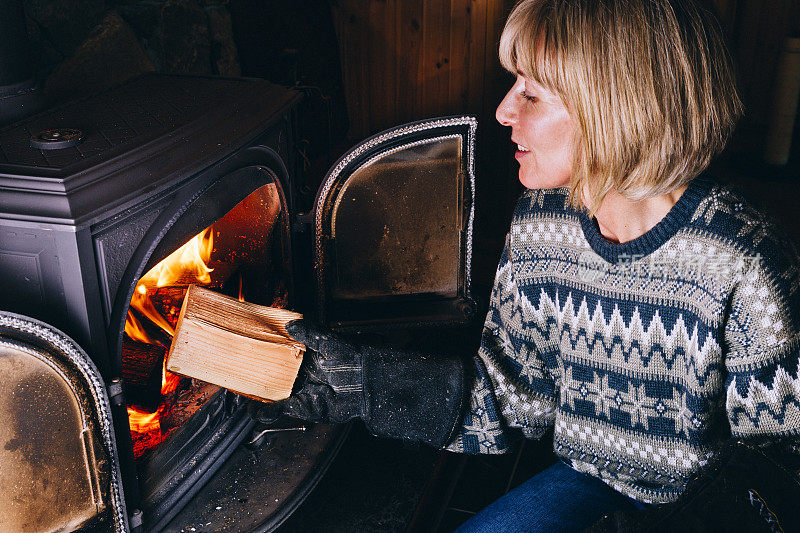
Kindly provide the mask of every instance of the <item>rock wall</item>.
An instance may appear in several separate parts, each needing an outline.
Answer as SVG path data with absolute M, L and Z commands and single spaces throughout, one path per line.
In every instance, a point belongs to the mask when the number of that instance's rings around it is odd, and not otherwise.
M 339 54 L 331 7 L 335 0 L 23 0 L 36 78 L 44 89 L 48 105 L 56 105 L 66 100 L 103 90 L 149 71 L 177 74 L 264 78 L 276 84 L 296 87 L 306 95 L 298 109 L 298 126 L 303 172 L 320 181 L 328 165 L 350 144 L 344 140 L 349 127 Z M 317 182 L 308 182 L 306 189 L 316 192 Z
M 148 71 L 182 74 L 213 75 L 236 77 L 242 74 L 232 30 L 231 17 L 226 0 L 23 0 L 37 76 L 50 100 L 57 101 L 106 88 Z

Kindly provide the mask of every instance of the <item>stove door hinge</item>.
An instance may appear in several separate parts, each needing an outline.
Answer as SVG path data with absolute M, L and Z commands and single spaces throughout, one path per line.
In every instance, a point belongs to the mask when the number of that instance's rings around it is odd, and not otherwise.
M 304 233 L 313 225 L 314 221 L 313 211 L 308 213 L 298 213 L 295 218 L 293 226 L 293 231 L 296 233 Z
M 114 405 L 120 405 L 124 402 L 123 389 L 122 383 L 120 379 L 113 379 L 107 388 L 110 402 Z
M 138 533 L 143 530 L 143 512 L 139 509 L 134 509 L 129 515 L 129 522 L 132 533 Z

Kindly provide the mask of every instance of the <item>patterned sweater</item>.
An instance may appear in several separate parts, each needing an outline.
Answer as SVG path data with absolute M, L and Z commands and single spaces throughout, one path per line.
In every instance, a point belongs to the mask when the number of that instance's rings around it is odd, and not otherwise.
M 778 227 L 731 190 L 704 177 L 695 178 L 663 220 L 641 237 L 619 245 L 605 240 L 593 219 L 567 206 L 568 189 L 526 190 L 518 204 L 497 273 L 474 371 L 470 401 L 460 430 L 447 449 L 469 453 L 503 453 L 515 433 L 539 439 L 552 427 L 554 452 L 576 470 L 593 474 L 617 490 L 643 502 L 663 503 L 677 500 L 689 479 L 706 464 L 724 439 L 755 439 L 793 444 L 800 427 L 800 378 L 797 373 L 800 336 L 800 279 L 796 246 Z

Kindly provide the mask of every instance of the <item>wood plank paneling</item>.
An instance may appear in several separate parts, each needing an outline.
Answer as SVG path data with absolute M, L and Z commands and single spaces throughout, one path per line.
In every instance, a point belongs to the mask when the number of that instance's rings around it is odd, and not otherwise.
M 369 129 L 384 129 L 393 125 L 396 115 L 396 100 L 395 96 L 396 78 L 396 72 L 395 65 L 397 60 L 396 47 L 396 0 L 387 0 L 376 2 L 370 2 L 367 21 L 368 27 L 368 38 L 367 73 L 369 97 Z
M 496 102 L 485 103 L 487 56 L 496 57 L 496 39 L 503 22 L 504 0 L 340 0 L 333 6 L 337 34 L 339 39 L 345 88 L 351 122 L 350 139 L 357 140 L 393 125 L 438 115 L 465 113 L 480 115 Z M 490 68 L 498 68 L 496 62 L 489 61 Z M 492 33 L 492 39 L 487 41 L 487 33 Z M 497 79 L 497 72 L 490 78 Z
M 332 8 L 341 58 L 342 72 L 350 122 L 350 131 L 360 133 L 370 130 L 369 102 L 370 94 L 368 81 L 369 77 L 368 67 L 369 45 L 368 32 L 369 24 L 368 13 L 363 10 L 363 2 L 348 0 L 334 3 Z
M 423 101 L 421 60 L 423 43 L 423 10 L 424 0 L 399 0 L 397 4 L 398 30 L 395 41 L 398 58 L 397 64 L 396 77 L 397 82 L 395 96 L 397 103 L 398 122 L 408 122 L 414 120 L 422 115 Z
M 486 45 L 487 10 L 488 2 L 471 0 L 469 8 L 470 42 L 468 65 L 469 76 L 468 101 L 467 112 L 476 112 L 483 109 L 484 89 L 484 68 L 486 55 L 497 52 Z M 495 24 L 503 24 L 502 20 L 495 20 Z
M 483 100 L 483 114 L 487 116 L 494 116 L 494 110 L 502 97 L 511 85 L 509 76 L 502 68 L 499 61 L 498 48 L 504 21 L 514 2 L 511 0 L 488 2 L 485 20 L 485 54 L 483 70 L 484 74 L 484 84 L 483 91 L 486 96 Z
M 450 26 L 449 65 L 450 63 L 448 86 L 449 91 L 448 102 L 451 114 L 463 113 L 468 107 L 470 72 L 471 43 L 472 34 L 471 19 L 470 15 L 472 0 L 451 0 L 450 11 Z
M 423 84 L 422 89 L 425 96 L 423 103 L 423 112 L 427 115 L 434 115 L 443 107 L 447 107 L 449 95 L 450 51 L 450 32 L 451 28 L 450 19 L 450 0 L 431 0 L 424 3 L 423 52 L 422 68 L 423 72 Z

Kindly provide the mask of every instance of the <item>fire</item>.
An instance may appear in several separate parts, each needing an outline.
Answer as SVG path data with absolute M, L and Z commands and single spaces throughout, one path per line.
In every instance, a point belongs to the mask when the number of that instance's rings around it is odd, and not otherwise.
M 147 433 L 153 431 L 160 430 L 160 412 L 148 413 L 133 407 L 128 407 L 127 409 L 131 430 L 140 433 Z
M 142 326 L 140 321 L 130 312 L 129 312 L 126 318 L 125 329 L 125 333 L 130 339 L 150 344 L 156 343 L 151 339 Z
M 130 307 L 135 309 L 167 333 L 170 337 L 174 336 L 174 328 L 161 314 L 154 306 L 145 286 L 140 282 L 131 300 Z M 128 317 L 133 316 L 129 310 Z
M 191 283 L 209 284 L 211 280 L 210 274 L 213 270 L 207 266 L 213 247 L 213 232 L 211 226 L 200 233 L 156 265 L 141 278 L 135 289 L 130 306 L 157 325 L 169 335 L 174 337 L 174 328 L 161 314 L 154 306 L 150 297 L 151 291 L 163 287 L 174 285 L 182 282 L 186 284 Z
M 173 338 L 174 328 L 155 306 L 151 298 L 157 289 L 164 287 L 187 285 L 191 283 L 208 284 L 212 282 L 210 273 L 214 270 L 207 266 L 213 247 L 213 232 L 210 226 L 156 265 L 141 278 L 134 291 L 125 325 L 125 333 L 131 339 L 151 344 L 157 344 L 146 331 L 134 312 L 150 321 Z M 129 406 L 128 411 L 131 430 L 137 433 L 160 432 L 160 421 L 163 405 L 152 414 Z M 161 395 L 165 396 L 176 390 L 181 377 L 166 371 L 165 362 L 162 367 Z
M 241 274 L 239 275 L 238 284 L 238 299 L 241 303 L 246 301 L 243 294 L 243 278 Z
M 146 284 L 155 278 L 157 287 L 162 287 L 175 284 L 175 283 L 188 277 L 194 277 L 193 282 L 208 285 L 211 281 L 210 273 L 214 270 L 207 267 L 206 263 L 209 261 L 211 252 L 213 248 L 213 233 L 210 227 L 200 233 L 150 270 L 139 282 Z
M 162 396 L 166 396 L 175 390 L 179 384 L 180 378 L 178 375 L 171 373 L 166 370 L 166 363 L 162 367 L 162 382 L 160 391 L 161 391 Z

